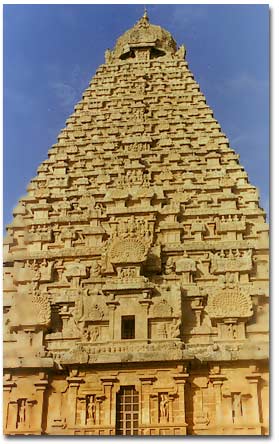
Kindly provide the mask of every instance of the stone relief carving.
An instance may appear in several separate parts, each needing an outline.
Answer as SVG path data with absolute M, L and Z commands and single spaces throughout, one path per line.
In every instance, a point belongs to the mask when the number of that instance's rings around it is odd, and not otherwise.
M 159 402 L 160 422 L 168 422 L 169 420 L 169 397 L 167 393 L 161 393 L 159 396 Z
M 38 225 L 31 225 L 29 232 L 30 241 L 33 242 L 51 242 L 53 239 L 53 231 L 51 227 L 50 227 L 46 224 L 40 224 Z
M 25 398 L 21 398 L 17 400 L 17 410 L 16 427 L 17 429 L 24 430 L 29 429 L 31 425 L 31 414 L 32 408 L 36 401 L 31 399 Z
M 148 245 L 138 239 L 134 238 L 135 239 L 131 239 L 115 240 L 110 248 L 109 255 L 110 261 L 113 263 L 141 263 L 146 259 L 148 250 Z
M 65 278 L 70 282 L 73 288 L 78 288 L 81 280 L 82 278 L 86 278 L 88 274 L 88 267 L 81 263 L 78 262 L 74 263 L 66 264 L 65 267 L 66 268 L 64 274 Z
M 110 262 L 115 264 L 120 263 L 141 263 L 145 261 L 153 238 L 153 232 L 149 223 L 146 219 L 138 219 L 133 216 L 125 220 L 119 220 L 119 222 L 111 222 L 110 226 L 110 230 L 112 241 L 109 246 L 108 253 L 108 258 Z
M 196 261 L 190 258 L 186 251 L 185 253 L 184 251 L 183 257 L 182 257 L 177 260 L 176 261 L 176 272 L 179 273 L 188 272 L 192 272 L 196 271 Z
M 135 279 L 139 277 L 139 274 L 137 269 L 135 268 L 128 267 L 126 268 L 121 268 L 119 272 L 119 278 L 121 282 L 128 282 Z
M 171 317 L 173 312 L 173 308 L 170 306 L 166 300 L 161 300 L 161 301 L 155 304 L 152 309 L 152 316 L 155 317 Z
M 95 400 L 93 395 L 91 395 L 86 397 L 86 423 L 89 424 L 95 424 L 96 418 L 96 405 Z
M 172 274 L 175 270 L 175 261 L 172 257 L 168 257 L 165 266 L 165 274 L 170 275 L 168 274 Z
M 186 251 L 185 253 L 184 251 L 183 257 L 177 259 L 175 268 L 177 274 L 181 274 L 183 283 L 189 283 L 193 282 L 193 278 L 195 273 L 197 270 L 196 262 L 194 259 L 190 258 Z
M 91 276 L 94 277 L 99 277 L 101 274 L 101 266 L 99 261 L 98 260 L 94 260 L 92 261 L 91 270 Z
M 150 184 L 151 178 L 151 173 L 146 173 L 142 170 L 139 169 L 135 170 L 129 170 L 124 174 L 120 175 L 120 176 L 118 180 L 118 185 L 122 187 L 123 188 L 127 188 L 125 187 L 135 185 L 138 186 L 147 186 L 147 188 Z
M 179 319 L 173 319 L 171 324 L 169 326 L 169 337 L 172 338 L 179 338 L 180 336 L 181 320 Z
M 235 271 L 250 271 L 252 268 L 252 250 L 243 251 L 237 250 L 239 249 L 233 250 L 230 249 L 226 251 L 222 250 L 219 252 L 211 255 L 211 271 L 214 273 L 222 273 L 228 271 L 234 272 Z
M 35 260 L 31 261 L 32 260 L 27 260 L 23 268 L 18 269 L 18 271 L 15 277 L 16 282 L 20 283 L 29 282 L 48 282 L 52 281 L 53 277 L 53 270 L 54 262 L 44 259 L 39 265 L 39 262 Z
M 49 325 L 51 318 L 51 309 L 48 294 L 46 293 L 42 293 L 36 289 L 30 286 L 29 293 L 24 293 L 18 294 L 14 299 L 13 304 L 11 309 L 10 318 L 11 327 L 16 328 L 21 328 L 31 326 L 42 328 L 43 327 L 47 327 Z
M 231 231 L 236 232 L 241 231 L 245 231 L 246 227 L 246 217 L 243 215 L 237 215 L 231 216 L 233 215 L 224 216 L 224 215 L 219 218 L 217 218 L 216 223 L 216 230 L 219 234 L 220 233 Z
M 251 298 L 248 292 L 243 289 L 239 287 L 236 287 L 232 289 L 225 289 L 221 291 L 217 290 L 215 294 L 209 294 L 206 309 L 208 313 L 211 318 L 247 318 L 251 317 L 253 313 L 252 302 Z
M 101 321 L 104 317 L 104 312 L 102 308 L 96 302 L 96 297 L 92 297 L 89 292 L 89 290 L 80 289 L 78 292 L 76 302 L 74 313 L 74 318 L 76 322 L 95 321 Z

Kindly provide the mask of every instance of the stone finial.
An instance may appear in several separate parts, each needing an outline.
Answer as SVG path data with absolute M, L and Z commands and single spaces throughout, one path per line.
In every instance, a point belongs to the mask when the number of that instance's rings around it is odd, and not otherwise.
M 138 25 L 144 26 L 144 27 L 149 25 L 149 18 L 148 16 L 146 7 L 144 7 L 144 13 L 140 20 L 138 21 Z

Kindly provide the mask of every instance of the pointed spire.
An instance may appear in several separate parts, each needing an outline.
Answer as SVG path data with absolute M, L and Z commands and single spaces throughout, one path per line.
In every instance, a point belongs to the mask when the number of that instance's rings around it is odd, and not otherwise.
M 143 18 L 148 20 L 149 22 L 149 16 L 148 18 L 147 9 L 145 5 L 144 7 L 144 11 Z
M 144 5 L 144 13 L 143 15 L 138 22 L 138 25 L 145 27 L 149 25 L 149 18 L 147 13 L 147 9 Z

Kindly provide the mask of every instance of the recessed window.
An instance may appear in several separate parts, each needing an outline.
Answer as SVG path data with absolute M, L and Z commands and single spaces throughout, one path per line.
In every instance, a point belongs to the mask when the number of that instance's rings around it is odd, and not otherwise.
M 120 391 L 117 395 L 116 402 L 116 435 L 138 435 L 139 409 L 139 395 L 134 386 L 128 386 L 124 387 L 121 387 Z
M 121 334 L 121 338 L 124 339 L 134 339 L 135 337 L 135 316 L 122 316 Z

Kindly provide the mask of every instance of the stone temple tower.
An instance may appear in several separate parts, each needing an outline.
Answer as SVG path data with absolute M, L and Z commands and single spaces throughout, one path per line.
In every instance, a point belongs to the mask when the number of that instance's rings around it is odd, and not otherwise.
M 105 53 L 105 64 L 100 66 L 59 136 L 15 209 L 13 222 L 7 227 L 4 257 L 4 428 L 6 434 L 91 435 L 263 435 L 268 433 L 268 231 L 256 188 L 249 183 L 247 175 L 216 120 L 185 61 L 185 47 L 178 48 L 169 32 L 150 23 L 146 13 L 135 25 L 118 39 L 114 49 Z

